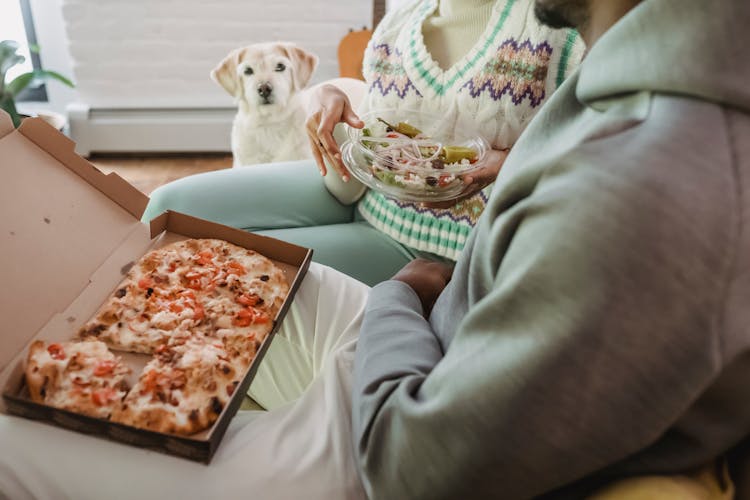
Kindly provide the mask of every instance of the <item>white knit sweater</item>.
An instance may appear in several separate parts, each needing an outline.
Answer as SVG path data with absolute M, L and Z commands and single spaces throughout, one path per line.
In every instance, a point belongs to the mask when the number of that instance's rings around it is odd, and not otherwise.
M 443 70 L 430 54 L 423 35 L 423 25 L 438 14 L 438 0 L 412 1 L 386 15 L 376 30 L 365 54 L 363 72 L 369 89 L 359 112 L 382 108 L 407 108 L 443 116 L 478 131 L 497 150 L 511 147 L 544 101 L 580 61 L 584 50 L 582 41 L 573 30 L 552 30 L 539 24 L 534 15 L 532 0 L 497 0 L 491 8 L 489 19 L 473 47 L 448 69 Z M 430 210 L 411 203 L 399 202 L 369 190 L 359 202 L 358 210 L 369 223 L 405 245 L 453 259 L 457 258 L 471 229 L 484 208 L 491 187 L 448 210 Z M 432 23 L 431 28 L 442 26 L 447 30 L 451 25 L 451 16 L 442 15 L 439 23 Z M 456 22 L 466 22 L 467 10 L 457 12 Z M 481 1 L 463 0 L 475 4 L 481 9 Z

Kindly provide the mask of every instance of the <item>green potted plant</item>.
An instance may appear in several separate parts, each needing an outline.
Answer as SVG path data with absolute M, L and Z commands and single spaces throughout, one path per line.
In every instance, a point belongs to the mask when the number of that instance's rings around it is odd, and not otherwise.
M 70 87 L 74 86 L 72 82 L 67 78 L 53 71 L 39 69 L 24 73 L 16 77 L 11 81 L 6 81 L 6 76 L 9 69 L 19 64 L 25 63 L 25 57 L 17 52 L 19 47 L 17 42 L 10 40 L 0 41 L 0 108 L 9 113 L 16 127 L 20 126 L 21 116 L 17 111 L 15 103 L 16 97 L 25 89 L 34 82 L 52 79 L 56 80 Z M 38 50 L 36 47 L 31 47 L 32 52 Z

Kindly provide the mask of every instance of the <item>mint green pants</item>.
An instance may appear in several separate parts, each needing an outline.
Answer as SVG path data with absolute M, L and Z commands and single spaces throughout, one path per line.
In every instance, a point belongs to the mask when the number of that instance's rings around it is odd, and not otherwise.
M 413 251 L 372 227 L 357 216 L 356 207 L 341 204 L 328 192 L 312 159 L 229 169 L 186 177 L 162 186 L 153 192 L 142 220 L 147 221 L 168 209 L 269 236 L 314 249 L 313 260 L 334 268 L 371 286 L 388 278 L 416 256 Z

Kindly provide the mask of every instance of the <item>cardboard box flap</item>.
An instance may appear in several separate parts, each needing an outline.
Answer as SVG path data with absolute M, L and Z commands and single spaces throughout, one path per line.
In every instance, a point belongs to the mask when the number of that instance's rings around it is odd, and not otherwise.
M 116 174 L 112 173 L 105 175 L 93 165 L 75 153 L 75 143 L 70 139 L 56 130 L 44 121 L 37 118 L 23 120 L 19 130 L 26 137 L 90 183 L 105 193 L 116 203 L 132 214 L 136 218 L 140 219 L 149 201 L 148 197 Z
M 0 293 L 0 314 L 3 320 L 0 330 L 4 346 L 0 353 L 0 372 L 34 334 L 47 323 L 52 316 L 63 311 L 89 283 L 90 276 L 133 231 L 147 229 L 138 221 L 148 198 L 118 177 L 105 175 L 73 152 L 73 143 L 40 119 L 25 119 L 21 128 L 0 137 L 0 172 L 3 177 L 0 187 L 0 256 L 0 275 L 4 284 Z M 8 115 L 0 111 L 0 131 L 8 119 Z
M 10 115 L 0 109 L 0 138 L 12 132 L 14 128 Z

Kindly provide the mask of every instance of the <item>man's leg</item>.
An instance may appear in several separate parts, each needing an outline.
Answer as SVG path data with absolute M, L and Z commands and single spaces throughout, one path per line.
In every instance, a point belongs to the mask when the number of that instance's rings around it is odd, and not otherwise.
M 340 273 L 328 267 L 312 265 L 299 290 L 293 303 L 260 366 L 248 393 L 252 398 L 266 409 L 271 410 L 290 402 L 298 400 L 316 376 L 320 374 L 327 361 L 336 353 L 354 347 L 359 331 L 361 318 L 369 287 L 355 280 L 341 278 Z M 336 289 L 325 285 L 336 282 Z
M 267 367 L 260 376 L 280 388 L 281 394 L 265 397 L 270 390 L 262 384 L 259 388 L 268 405 L 281 404 L 276 409 L 266 412 L 240 412 L 232 421 L 212 463 L 208 466 L 15 417 L 0 414 L 0 494 L 12 499 L 37 498 L 115 499 L 122 498 L 194 498 L 355 499 L 364 498 L 354 462 L 351 429 L 351 371 L 357 335 L 368 288 L 333 270 L 312 264 L 295 300 L 281 331 L 284 338 L 304 352 L 308 367 L 293 371 L 283 348 L 277 348 L 278 358 L 271 349 L 263 362 Z M 303 391 L 298 401 L 285 403 L 299 391 Z

